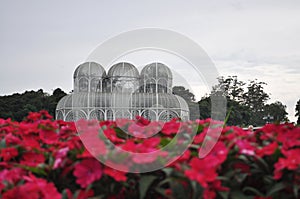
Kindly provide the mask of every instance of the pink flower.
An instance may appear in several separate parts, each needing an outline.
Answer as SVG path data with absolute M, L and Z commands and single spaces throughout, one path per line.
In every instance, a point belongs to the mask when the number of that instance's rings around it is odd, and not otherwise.
M 236 144 L 239 148 L 239 152 L 242 154 L 249 155 L 251 156 L 255 154 L 255 147 L 250 144 L 251 143 L 245 140 L 238 140 L 236 143 Z
M 55 161 L 53 167 L 55 169 L 59 167 L 62 167 L 63 165 L 63 161 L 65 157 L 66 157 L 69 150 L 69 148 L 67 147 L 63 148 L 62 148 L 57 151 L 55 155 Z

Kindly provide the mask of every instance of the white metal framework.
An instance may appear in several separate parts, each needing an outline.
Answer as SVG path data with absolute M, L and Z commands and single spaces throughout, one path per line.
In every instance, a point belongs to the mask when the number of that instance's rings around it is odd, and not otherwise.
M 142 70 L 141 75 L 134 65 L 124 62 L 113 65 L 106 74 L 105 70 L 101 65 L 94 62 L 87 62 L 78 66 L 74 73 L 74 92 L 62 98 L 57 105 L 56 110 L 56 119 L 61 119 L 67 121 L 74 121 L 82 119 L 114 120 L 118 118 L 126 118 L 133 119 L 138 115 L 142 116 L 150 120 L 155 121 L 159 120 L 164 121 L 168 121 L 173 118 L 180 118 L 183 120 L 189 120 L 189 109 L 187 103 L 182 97 L 172 94 L 172 72 L 166 65 L 159 63 L 153 63 L 145 66 Z

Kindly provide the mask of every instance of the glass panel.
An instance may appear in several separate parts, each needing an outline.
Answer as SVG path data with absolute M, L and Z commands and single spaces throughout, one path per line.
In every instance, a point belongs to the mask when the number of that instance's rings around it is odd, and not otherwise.
M 88 80 L 84 78 L 83 78 L 79 80 L 79 92 L 87 92 L 88 90 Z

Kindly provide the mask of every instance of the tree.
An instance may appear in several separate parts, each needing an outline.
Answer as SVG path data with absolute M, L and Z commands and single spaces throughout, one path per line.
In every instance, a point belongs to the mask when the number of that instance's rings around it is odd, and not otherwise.
M 273 117 L 273 121 L 278 123 L 286 121 L 288 121 L 287 115 L 289 114 L 286 111 L 286 105 L 283 105 L 281 102 L 277 101 L 276 102 L 269 104 L 266 105 L 264 109 L 264 115 L 266 116 L 268 115 Z
M 296 105 L 295 111 L 296 111 L 295 117 L 296 116 L 298 116 L 297 123 L 299 126 L 300 124 L 300 99 L 299 99 Z
M 200 119 L 212 118 L 211 117 L 211 101 L 210 97 L 204 97 L 198 102 L 199 106 L 200 114 Z
M 232 125 L 247 126 L 249 123 L 250 117 L 250 113 L 249 108 L 234 100 L 227 98 L 226 113 L 226 115 L 229 115 L 228 122 L 227 120 L 227 125 Z M 202 119 L 211 118 L 211 96 L 207 97 L 203 97 L 198 103 L 200 108 L 200 118 Z
M 268 94 L 264 91 L 264 85 L 268 85 L 264 82 L 258 82 L 257 79 L 250 81 L 247 87 L 247 92 L 245 92 L 243 96 L 244 100 L 243 104 L 248 107 L 251 113 L 249 124 L 256 126 L 260 126 L 264 124 L 265 123 L 263 119 L 264 115 L 264 109 L 266 101 L 270 98 Z
M 41 88 L 37 91 L 26 91 L 21 94 L 16 93 L 12 95 L 4 96 L 0 96 L 0 118 L 10 118 L 13 120 L 20 121 L 31 112 L 38 111 L 44 109 L 46 110 L 54 117 L 56 106 L 58 102 L 66 93 L 61 90 L 59 88 L 54 90 L 53 95 L 46 94 Z
M 172 89 L 172 93 L 176 95 L 180 96 L 186 100 L 188 102 L 195 102 L 195 95 L 189 91 L 189 89 L 184 88 L 186 87 L 180 86 L 174 86 Z
M 228 76 L 226 79 L 222 76 L 217 78 L 218 80 L 218 84 L 214 86 L 213 87 L 211 94 L 222 93 L 223 93 L 223 96 L 232 100 L 239 102 L 243 101 L 244 90 L 243 87 L 246 84 L 242 81 L 237 80 L 237 76 Z
M 54 100 L 58 102 L 60 99 L 66 95 L 67 95 L 64 91 L 59 88 L 58 88 L 54 90 L 52 96 L 54 99 Z
M 61 98 L 65 96 L 66 95 L 67 95 L 66 93 L 59 88 L 58 88 L 54 90 L 52 95 L 47 98 L 47 105 L 46 110 L 48 110 L 49 114 L 50 114 L 54 117 L 55 116 L 55 112 L 57 104 Z
M 243 97 L 245 101 L 244 103 L 253 111 L 256 112 L 263 111 L 264 105 L 265 107 L 265 102 L 270 98 L 269 96 L 264 90 L 263 86 L 268 84 L 264 83 L 266 82 L 258 82 L 256 79 L 251 81 L 247 87 L 247 91 L 244 95 Z
M 218 84 L 214 86 L 210 95 L 220 96 L 221 95 L 227 98 L 227 115 L 229 115 L 228 119 L 227 124 L 232 125 L 239 125 L 246 126 L 251 124 L 255 126 L 259 126 L 264 124 L 264 119 L 263 121 L 265 104 L 268 99 L 269 99 L 269 95 L 264 91 L 264 86 L 266 83 L 262 82 L 258 82 L 256 79 L 251 81 L 247 84 L 242 81 L 238 80 L 237 76 L 230 76 L 226 77 L 220 76 L 222 77 L 218 77 Z M 200 108 L 200 112 L 203 116 L 204 105 L 207 104 L 210 99 L 203 99 L 199 102 Z

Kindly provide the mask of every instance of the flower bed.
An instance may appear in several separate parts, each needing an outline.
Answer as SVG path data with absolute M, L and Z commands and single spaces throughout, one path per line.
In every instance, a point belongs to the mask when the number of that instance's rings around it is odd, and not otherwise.
M 254 132 L 249 132 L 233 126 L 224 127 L 220 138 L 211 152 L 203 159 L 197 157 L 210 123 L 218 123 L 209 119 L 192 122 L 182 122 L 173 120 L 165 124 L 156 123 L 151 126 L 146 120 L 139 118 L 138 124 L 145 127 L 145 134 L 151 134 L 154 127 L 161 126 L 162 128 L 159 134 L 147 139 L 130 137 L 125 137 L 121 130 L 117 127 L 116 122 L 105 121 L 99 123 L 104 133 L 111 141 L 120 147 L 129 151 L 148 152 L 159 149 L 169 143 L 178 130 L 179 126 L 186 127 L 196 124 L 197 133 L 191 145 L 178 160 L 159 170 L 141 174 L 126 172 L 132 169 L 126 164 L 123 171 L 115 170 L 96 160 L 85 148 L 78 134 L 74 122 L 53 121 L 47 112 L 43 111 L 36 113 L 32 113 L 21 123 L 0 119 L 0 198 L 47 198 L 51 199 L 60 198 L 203 198 L 207 199 L 214 198 L 300 198 L 300 128 L 290 124 L 269 124 Z M 129 159 L 135 164 L 150 163 L 157 161 L 158 157 L 148 158 Z M 135 132 L 136 122 L 125 120 L 119 121 L 131 132 Z M 110 150 L 100 143 L 100 150 L 96 153 L 106 153 Z M 223 128 L 219 125 L 214 125 L 216 129 Z

